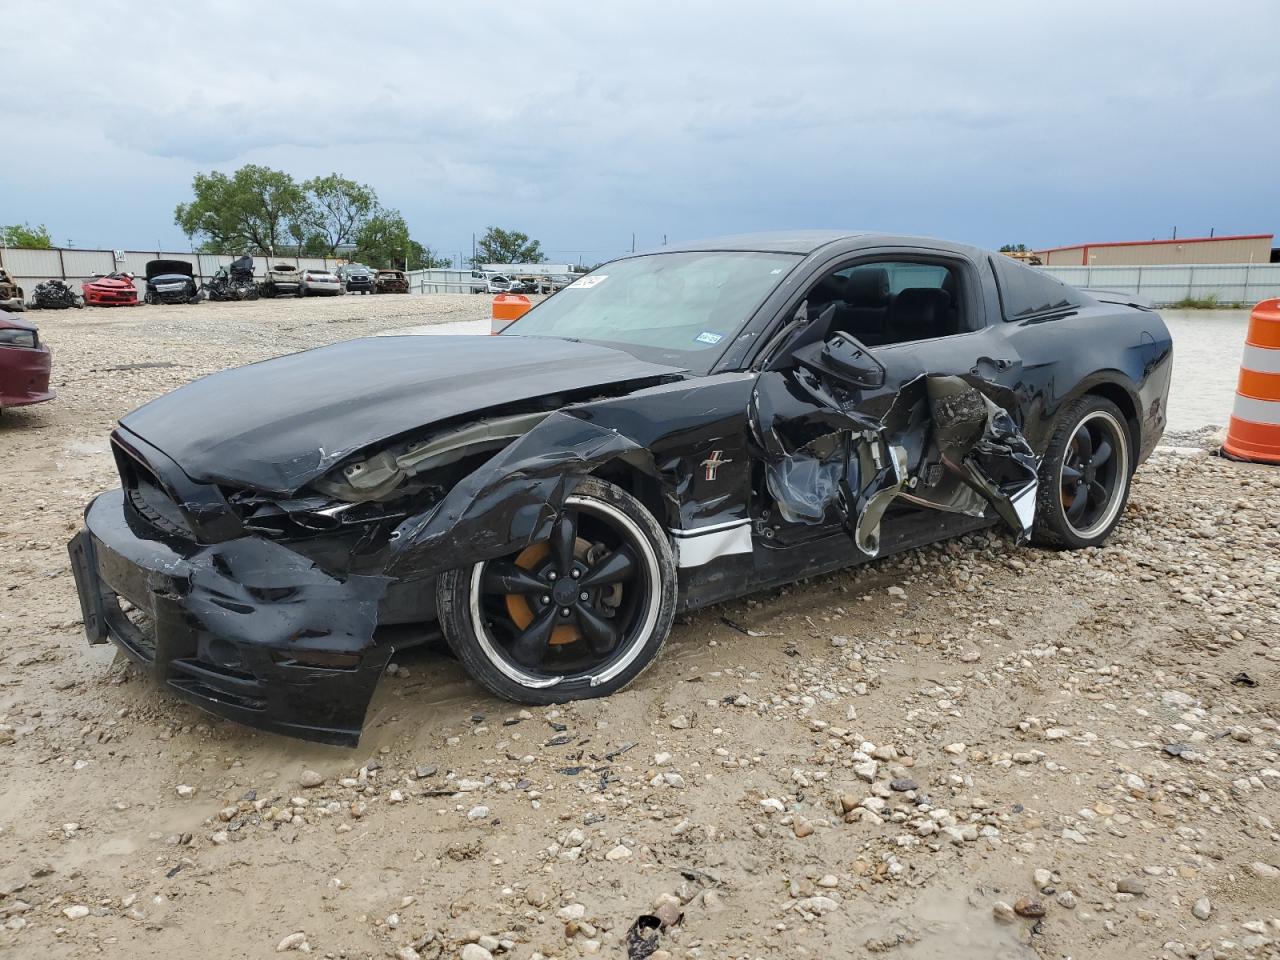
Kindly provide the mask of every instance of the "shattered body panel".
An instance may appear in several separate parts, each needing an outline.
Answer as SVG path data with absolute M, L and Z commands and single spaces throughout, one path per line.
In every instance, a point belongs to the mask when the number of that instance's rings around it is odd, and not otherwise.
M 253 300 L 258 299 L 258 289 L 254 280 L 254 266 L 252 256 L 239 256 L 227 266 L 219 268 L 214 275 L 203 287 L 210 301 L 230 301 Z
M 54 278 L 40 283 L 33 290 L 30 305 L 31 309 L 56 309 L 83 308 L 84 300 L 74 289 L 63 280 Z
M 563 505 L 587 476 L 608 480 L 634 495 L 669 533 L 678 575 L 677 607 L 689 609 L 998 523 L 1024 539 L 1034 525 L 1041 456 L 1063 405 L 1092 392 L 1118 405 L 1133 435 L 1134 460 L 1144 460 L 1163 430 L 1172 345 L 1157 313 L 1080 294 L 1070 306 L 1007 320 L 989 255 L 963 246 L 907 238 L 805 234 L 721 241 L 698 249 L 793 253 L 764 302 L 723 342 L 699 372 L 642 348 L 520 334 L 522 320 L 497 337 L 392 337 L 353 341 L 213 374 L 128 414 L 112 439 L 124 488 L 96 499 L 71 550 L 90 639 L 112 639 L 149 664 L 161 682 L 207 709 L 273 730 L 354 744 L 373 685 L 396 645 L 378 628 L 434 620 L 434 581 L 443 573 L 505 556 L 547 539 Z M 831 325 L 835 312 L 807 310 L 818 280 L 838 268 L 884 257 L 947 262 L 963 282 L 956 295 L 970 326 L 951 335 L 867 346 Z M 149 632 L 127 626 L 122 597 L 152 623 Z

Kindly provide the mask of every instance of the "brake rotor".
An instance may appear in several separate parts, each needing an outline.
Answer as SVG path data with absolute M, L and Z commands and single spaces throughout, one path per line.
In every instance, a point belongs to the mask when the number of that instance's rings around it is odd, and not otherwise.
M 508 615 L 519 630 L 524 631 L 534 619 L 534 611 L 526 596 L 518 594 L 509 594 L 505 596 Z M 514 563 L 525 570 L 534 571 L 543 563 L 550 552 L 550 546 L 548 540 L 529 545 L 515 558 Z M 577 626 L 573 624 L 563 624 L 555 627 L 548 642 L 553 645 L 573 644 L 582 638 Z M 581 538 L 576 538 L 574 546 L 574 558 L 585 563 L 592 544 Z

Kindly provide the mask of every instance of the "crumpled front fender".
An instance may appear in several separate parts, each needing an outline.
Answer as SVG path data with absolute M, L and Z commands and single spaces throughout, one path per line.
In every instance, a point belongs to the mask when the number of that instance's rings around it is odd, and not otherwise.
M 508 554 L 550 535 L 551 526 L 565 501 L 583 478 L 617 458 L 654 477 L 658 473 L 650 452 L 624 434 L 558 410 L 454 486 L 444 498 L 428 510 L 406 519 L 392 532 L 386 572 L 395 578 L 417 578 Z

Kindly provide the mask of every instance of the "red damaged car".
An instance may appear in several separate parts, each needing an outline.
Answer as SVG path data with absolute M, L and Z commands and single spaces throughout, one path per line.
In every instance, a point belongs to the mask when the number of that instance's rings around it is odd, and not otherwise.
M 84 281 L 82 285 L 84 301 L 87 306 L 139 305 L 138 294 L 132 275 L 125 273 L 113 273 L 105 275 L 100 275 Z
M 34 404 L 54 399 L 55 394 L 50 387 L 51 353 L 49 347 L 41 343 L 35 326 L 6 311 L 0 311 L 0 411 L 8 407 Z

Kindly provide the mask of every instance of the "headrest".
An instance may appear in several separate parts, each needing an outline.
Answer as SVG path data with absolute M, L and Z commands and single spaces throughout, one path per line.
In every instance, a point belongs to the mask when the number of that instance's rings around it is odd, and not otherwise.
M 827 303 L 834 300 L 844 300 L 847 283 L 845 278 L 838 274 L 830 274 L 823 278 L 813 289 L 808 298 L 811 304 Z
M 849 273 L 844 300 L 852 306 L 861 307 L 882 307 L 889 301 L 890 287 L 888 273 L 883 267 L 867 266 L 856 268 Z
M 909 288 L 901 291 L 894 299 L 890 313 L 896 316 L 908 316 L 925 320 L 946 312 L 950 307 L 951 298 L 946 291 L 936 288 Z

